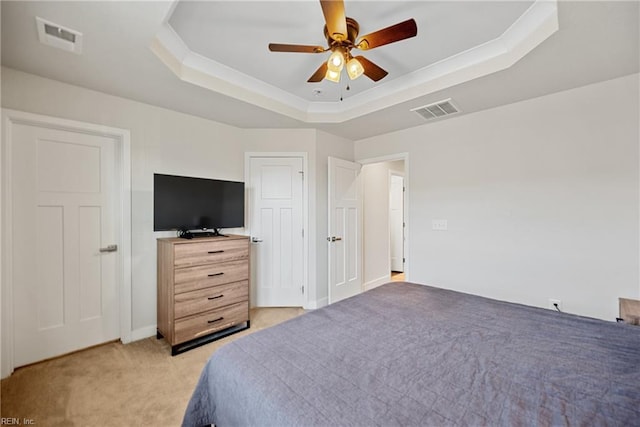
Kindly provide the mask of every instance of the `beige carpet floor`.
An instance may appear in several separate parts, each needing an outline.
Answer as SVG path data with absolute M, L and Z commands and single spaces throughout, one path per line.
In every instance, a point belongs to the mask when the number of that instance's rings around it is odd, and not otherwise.
M 295 317 L 304 311 L 300 308 L 259 308 L 251 311 L 251 328 L 247 330 L 173 357 L 166 341 L 152 337 L 125 345 L 114 342 L 58 358 L 17 369 L 12 375 L 1 382 L 0 406 L 1 417 L 31 419 L 38 426 L 176 426 L 180 424 L 184 411 L 194 389 L 204 364 L 212 353 L 226 343 L 245 335 Z

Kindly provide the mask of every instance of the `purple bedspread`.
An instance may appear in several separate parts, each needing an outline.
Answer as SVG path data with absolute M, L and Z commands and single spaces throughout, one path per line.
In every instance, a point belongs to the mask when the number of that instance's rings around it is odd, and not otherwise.
M 216 351 L 206 365 L 185 414 L 183 425 L 252 426 L 368 426 L 377 425 L 438 426 L 455 425 L 526 426 L 555 425 L 640 426 L 640 327 L 581 317 L 409 283 L 391 283 L 238 339 Z

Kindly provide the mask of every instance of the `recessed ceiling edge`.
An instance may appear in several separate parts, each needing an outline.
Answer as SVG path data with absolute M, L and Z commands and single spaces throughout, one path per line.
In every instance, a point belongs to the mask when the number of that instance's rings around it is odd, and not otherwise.
M 340 123 L 496 72 L 510 67 L 558 30 L 557 0 L 536 0 L 526 12 L 498 38 L 396 79 L 375 86 L 371 89 L 338 102 L 326 102 L 308 101 L 191 51 L 168 23 L 168 16 L 163 27 L 158 33 L 150 48 L 172 72 L 182 80 L 235 98 L 307 123 Z

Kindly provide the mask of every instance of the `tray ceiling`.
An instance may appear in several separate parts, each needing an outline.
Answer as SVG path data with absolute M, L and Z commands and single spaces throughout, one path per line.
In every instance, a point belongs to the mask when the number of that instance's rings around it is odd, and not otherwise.
M 431 1 L 389 2 L 345 0 L 347 14 L 356 18 L 368 32 L 413 16 L 418 24 L 418 37 L 365 52 L 391 73 L 376 86 L 363 78 L 347 92 L 343 89 L 343 102 L 338 101 L 340 87 L 326 81 L 319 86 L 306 83 L 307 71 L 316 69 L 323 55 L 267 53 L 268 42 L 321 43 L 322 15 L 317 0 L 282 2 L 192 2 L 152 1 L 136 2 L 47 0 L 43 1 L 1 1 L 2 66 L 55 80 L 243 128 L 314 128 L 355 140 L 445 119 L 439 118 L 428 121 L 410 110 L 450 98 L 461 111 L 457 116 L 640 72 L 639 1 L 505 1 L 435 2 Z M 38 39 L 36 16 L 84 35 L 81 55 L 43 45 Z M 204 11 L 193 18 L 193 29 L 183 30 L 190 23 L 183 6 L 210 8 L 222 16 L 226 27 L 214 16 L 204 17 Z M 261 3 L 282 5 L 285 10 L 253 12 Z M 484 12 L 495 8 L 492 22 L 501 24 L 489 29 Z M 320 97 L 309 97 L 309 89 L 327 86 Z M 464 6 L 476 12 L 456 17 L 455 10 Z M 253 61 L 243 43 L 262 57 Z M 280 76 L 272 73 L 283 60 L 286 65 Z M 214 33 L 210 19 L 227 32 Z M 464 49 L 476 37 L 477 46 Z M 220 40 L 208 40 L 215 33 Z M 507 18 L 514 19 L 513 25 L 507 24 Z M 249 34 L 261 35 L 257 41 Z
M 558 27 L 556 1 L 539 1 L 468 2 L 416 1 L 345 2 L 346 14 L 360 22 L 362 35 L 411 18 L 417 21 L 418 35 L 413 38 L 366 51 L 365 56 L 388 71 L 390 75 L 376 83 L 364 77 L 351 81 L 344 76 L 339 84 L 325 80 L 319 83 L 306 83 L 307 79 L 328 56 L 327 52 L 320 54 L 269 53 L 268 42 L 320 45 L 327 45 L 322 32 L 324 21 L 319 1 L 255 2 L 206 2 L 178 1 L 157 37 L 153 48 L 155 53 L 183 80 L 241 99 L 306 122 L 340 122 L 508 67 L 556 31 Z

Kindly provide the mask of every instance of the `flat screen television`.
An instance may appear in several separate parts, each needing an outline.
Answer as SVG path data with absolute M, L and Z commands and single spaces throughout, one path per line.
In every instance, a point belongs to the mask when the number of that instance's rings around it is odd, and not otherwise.
M 244 183 L 240 182 L 169 175 L 159 174 L 154 174 L 154 231 L 179 230 L 183 236 L 189 238 L 195 235 L 219 235 L 219 229 L 244 227 Z M 189 230 L 213 230 L 208 233 L 188 233 Z

